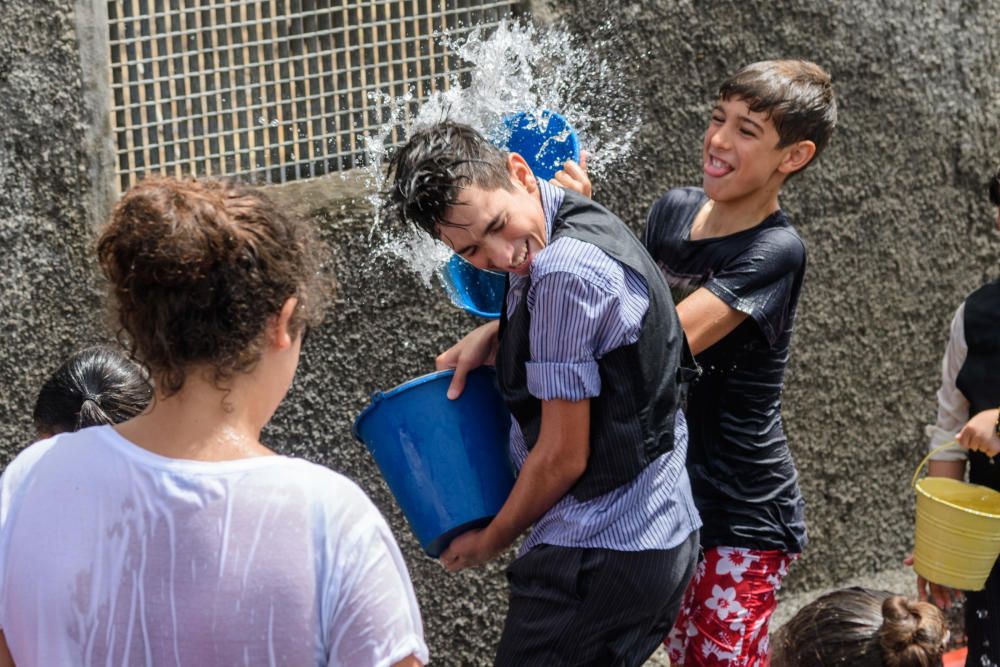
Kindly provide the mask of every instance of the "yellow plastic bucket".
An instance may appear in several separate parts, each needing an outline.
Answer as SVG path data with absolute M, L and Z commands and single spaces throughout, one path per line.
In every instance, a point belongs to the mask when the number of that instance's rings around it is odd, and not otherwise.
M 978 591 L 983 589 L 1000 551 L 1000 493 L 987 487 L 944 477 L 930 477 L 918 478 L 930 457 L 939 451 L 958 444 L 952 441 L 930 452 L 918 466 L 911 483 L 916 493 L 916 517 L 914 557 L 914 569 L 921 576 L 933 583 L 965 591 Z

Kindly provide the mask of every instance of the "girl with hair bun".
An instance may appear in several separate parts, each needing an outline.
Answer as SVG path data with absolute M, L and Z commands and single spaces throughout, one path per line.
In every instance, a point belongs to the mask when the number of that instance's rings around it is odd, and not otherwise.
M 0 477 L 0 648 L 10 646 L 0 665 L 38 666 L 100 664 L 386 666 L 418 667 L 428 659 L 419 611 L 404 561 L 385 521 L 364 493 L 345 477 L 304 460 L 278 455 L 261 442 L 261 432 L 291 387 L 305 330 L 320 322 L 330 286 L 323 270 L 324 248 L 307 223 L 285 216 L 270 200 L 250 188 L 218 181 L 148 178 L 125 193 L 98 239 L 98 259 L 109 286 L 123 344 L 149 371 L 154 393 L 149 409 L 122 423 L 63 433 L 26 448 Z
M 36 400 L 33 417 L 37 438 L 46 438 L 61 433 L 75 431 L 92 426 L 121 423 L 141 413 L 151 400 L 152 389 L 141 368 L 120 351 L 108 346 L 94 346 L 75 353 L 62 364 L 43 385 Z
M 899 595 L 856 587 L 836 591 L 824 595 L 805 606 L 775 634 L 772 640 L 771 653 L 771 667 L 935 667 L 941 664 L 949 636 L 947 624 L 942 612 L 930 603 L 913 601 Z

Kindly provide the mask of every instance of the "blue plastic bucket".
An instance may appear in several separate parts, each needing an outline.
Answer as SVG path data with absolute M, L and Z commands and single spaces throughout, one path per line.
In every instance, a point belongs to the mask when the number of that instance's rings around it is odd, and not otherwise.
M 476 316 L 493 319 L 499 318 L 504 297 L 506 276 L 502 273 L 480 270 L 458 255 L 453 254 L 442 270 L 442 279 L 449 296 L 454 304 Z
M 531 168 L 535 176 L 546 181 L 553 178 L 567 160 L 580 161 L 580 146 L 578 136 L 563 116 L 554 112 L 545 110 L 538 114 L 522 112 L 508 116 L 504 119 L 504 124 L 509 131 L 509 137 L 506 143 L 506 149 L 522 156 Z
M 371 403 L 354 421 L 353 434 L 367 446 L 423 549 L 431 557 L 438 557 L 454 537 L 468 530 L 484 526 L 494 517 L 508 497 L 514 481 L 508 450 L 510 415 L 495 386 L 495 372 L 487 366 L 468 373 L 465 389 L 458 399 L 449 400 L 446 393 L 454 371 L 448 370 L 419 377 L 387 391 L 373 394 Z
M 563 116 L 557 113 L 545 110 L 537 114 L 525 112 L 509 115 L 504 120 L 504 126 L 497 133 L 496 142 L 503 143 L 508 151 L 517 153 L 523 157 L 537 178 L 547 181 L 552 178 L 567 160 L 579 161 L 580 147 L 578 136 Z M 504 292 L 505 276 L 501 273 L 479 270 L 456 254 L 446 263 L 440 274 L 448 294 L 454 304 L 474 315 L 492 319 L 500 318 Z

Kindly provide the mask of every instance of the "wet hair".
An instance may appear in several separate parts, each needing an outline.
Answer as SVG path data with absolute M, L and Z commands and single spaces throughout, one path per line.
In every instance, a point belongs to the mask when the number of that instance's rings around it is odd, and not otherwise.
M 208 368 L 217 387 L 237 373 L 250 371 L 260 358 L 267 323 L 291 296 L 299 301 L 288 326 L 293 335 L 319 322 L 333 281 L 323 272 L 326 250 L 309 223 L 284 214 L 270 199 L 254 189 L 229 181 L 148 177 L 128 190 L 115 206 L 110 221 L 98 236 L 97 253 L 101 268 L 108 279 L 120 329 L 119 336 L 132 354 L 148 367 L 158 391 L 166 397 L 179 391 L 193 365 Z
M 779 136 L 779 149 L 805 139 L 811 141 L 816 145 L 815 160 L 827 145 L 837 123 L 837 107 L 830 75 L 817 64 L 802 60 L 772 60 L 754 63 L 743 68 L 724 81 L 719 90 L 719 99 L 724 100 L 738 98 L 746 102 L 751 111 L 766 114 L 774 125 Z
M 988 185 L 989 199 L 992 204 L 1000 209 L 1000 167 L 993 176 Z
M 932 604 L 912 601 L 902 596 L 860 588 L 848 588 L 824 595 L 805 606 L 773 636 L 771 664 L 775 667 L 827 667 L 846 665 L 853 667 L 932 667 L 940 665 L 949 634 L 944 614 Z
M 447 210 L 458 203 L 460 191 L 465 187 L 474 186 L 487 190 L 513 189 L 507 165 L 507 153 L 491 143 L 481 134 L 469 126 L 449 121 L 444 121 L 413 132 L 404 146 L 394 154 L 388 166 L 388 180 L 391 185 L 386 195 L 387 208 L 397 219 L 412 224 L 437 238 L 439 226 L 447 226 L 444 216 Z
M 122 351 L 106 346 L 96 346 L 81 350 L 68 358 L 44 383 L 38 395 L 33 412 L 34 425 L 39 437 L 74 431 L 91 426 L 120 423 L 140 414 L 148 405 L 153 394 L 145 372 Z

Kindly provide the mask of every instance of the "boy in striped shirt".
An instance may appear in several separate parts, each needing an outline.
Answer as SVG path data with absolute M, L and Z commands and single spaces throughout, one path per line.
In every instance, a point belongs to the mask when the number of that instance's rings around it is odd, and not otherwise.
M 440 559 L 449 572 L 477 566 L 498 556 L 533 525 L 509 571 L 510 605 L 495 665 L 642 665 L 672 625 L 697 559 L 699 522 L 684 465 L 688 435 L 681 410 L 681 369 L 693 365 L 667 287 L 655 263 L 627 227 L 610 212 L 586 198 L 536 179 L 522 156 L 497 149 L 472 128 L 446 121 L 415 133 L 390 163 L 391 203 L 400 217 L 438 238 L 478 268 L 508 273 L 507 292 L 500 321 L 480 326 L 437 359 L 438 367 L 456 369 L 449 396 L 459 395 L 469 370 L 495 362 L 500 390 L 512 414 L 509 449 L 519 476 L 508 499 L 490 525 L 458 536 Z

